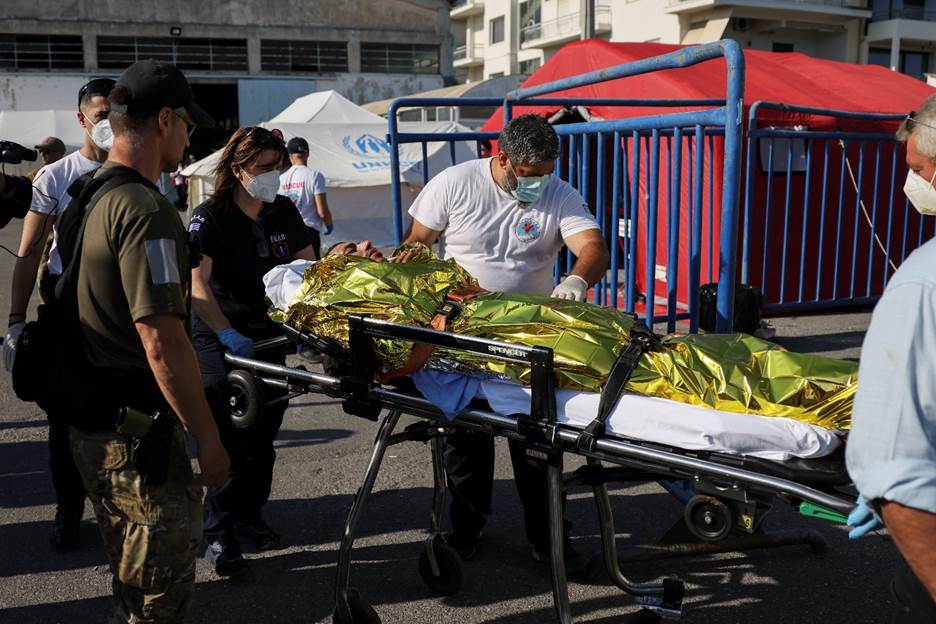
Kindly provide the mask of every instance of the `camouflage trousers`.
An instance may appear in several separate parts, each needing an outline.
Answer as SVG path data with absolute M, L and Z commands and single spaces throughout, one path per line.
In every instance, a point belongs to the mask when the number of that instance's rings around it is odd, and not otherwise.
M 202 517 L 201 488 L 193 487 L 191 464 L 185 452 L 184 431 L 177 425 L 171 442 L 168 478 L 164 485 L 144 485 L 131 461 L 128 438 L 113 431 L 89 432 L 74 428 L 70 430 L 73 454 L 89 497 L 108 553 L 113 579 L 114 622 L 132 624 L 183 623 L 193 592 L 196 555 L 201 543 Z

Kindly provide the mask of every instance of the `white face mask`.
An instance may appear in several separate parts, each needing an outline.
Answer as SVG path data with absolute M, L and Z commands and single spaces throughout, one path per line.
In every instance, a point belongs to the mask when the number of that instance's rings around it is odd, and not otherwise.
M 909 170 L 904 187 L 904 192 L 906 196 L 920 214 L 925 215 L 936 216 L 936 188 L 933 187 L 933 181 L 936 180 L 936 171 L 933 178 L 928 182 L 914 171 Z
M 280 184 L 280 175 L 277 169 L 252 177 L 245 172 L 249 179 L 245 187 L 248 194 L 254 198 L 267 203 L 273 202 L 278 192 Z
M 94 124 L 90 124 L 90 130 L 86 126 L 86 130 L 92 140 L 99 149 L 106 151 L 110 151 L 113 143 L 113 134 L 109 119 L 104 119 Z M 86 119 L 86 123 L 90 123 L 90 120 Z

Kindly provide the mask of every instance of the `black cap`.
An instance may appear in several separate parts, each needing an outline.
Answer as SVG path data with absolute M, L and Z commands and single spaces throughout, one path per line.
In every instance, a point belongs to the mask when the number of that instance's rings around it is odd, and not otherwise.
M 113 90 L 126 93 L 128 97 L 120 96 L 121 102 L 115 103 L 111 100 L 111 111 L 122 113 L 140 111 L 156 111 L 164 107 L 169 107 L 175 109 L 184 108 L 193 122 L 199 126 L 214 127 L 215 121 L 195 103 L 191 87 L 181 71 L 173 65 L 152 59 L 146 59 L 135 63 L 126 69 L 117 80 Z
M 308 143 L 304 138 L 298 137 L 294 137 L 288 141 L 287 146 L 286 144 L 288 154 L 309 154 L 309 147 Z

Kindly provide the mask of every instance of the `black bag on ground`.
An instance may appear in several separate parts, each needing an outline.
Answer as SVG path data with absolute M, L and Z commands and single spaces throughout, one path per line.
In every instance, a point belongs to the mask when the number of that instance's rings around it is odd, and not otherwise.
M 743 284 L 735 286 L 734 299 L 733 331 L 752 334 L 760 327 L 763 305 L 763 296 L 759 287 Z M 717 297 L 718 283 L 710 283 L 703 285 L 700 289 L 699 300 L 699 327 L 706 331 L 715 331 L 716 325 Z
M 27 323 L 18 341 L 12 374 L 13 390 L 21 400 L 34 402 L 50 415 L 63 418 L 71 425 L 90 430 L 113 427 L 113 411 L 131 391 L 123 380 L 116 384 L 114 376 L 90 365 L 86 357 L 83 330 L 78 315 L 77 288 L 82 242 L 88 215 L 104 194 L 126 183 L 153 184 L 132 168 L 118 166 L 85 174 L 73 183 L 68 190 L 73 199 L 59 217 L 57 243 L 64 269 L 55 289 L 54 297 L 39 307 L 37 320 Z

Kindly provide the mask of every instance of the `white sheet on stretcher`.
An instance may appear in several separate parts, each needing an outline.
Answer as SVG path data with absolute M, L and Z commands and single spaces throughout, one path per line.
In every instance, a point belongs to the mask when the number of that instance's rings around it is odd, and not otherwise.
M 818 426 L 786 418 L 739 414 L 703 408 L 665 399 L 623 393 L 606 422 L 608 434 L 636 440 L 658 443 L 685 449 L 745 455 L 778 461 L 794 458 L 816 458 L 831 454 L 842 442 L 834 433 Z M 597 415 L 600 394 L 560 389 L 556 392 L 557 421 L 584 429 Z M 495 411 L 502 414 L 529 413 L 531 392 L 528 387 L 506 381 L 482 381 L 480 393 Z
M 738 414 L 693 406 L 669 400 L 624 393 L 620 398 L 607 422 L 607 432 L 613 435 L 686 449 L 744 455 L 779 461 L 794 458 L 816 458 L 831 454 L 842 442 L 834 433 L 821 427 L 786 418 Z M 488 401 L 494 411 L 503 414 L 529 413 L 531 392 L 528 387 L 506 381 L 484 380 L 477 394 Z M 298 261 L 272 269 L 264 278 L 267 296 L 278 309 L 287 309 L 302 283 L 302 275 L 309 262 Z M 556 395 L 558 422 L 584 428 L 593 420 L 597 412 L 600 394 L 558 389 Z

